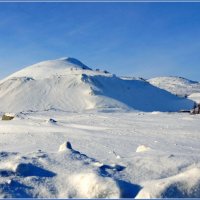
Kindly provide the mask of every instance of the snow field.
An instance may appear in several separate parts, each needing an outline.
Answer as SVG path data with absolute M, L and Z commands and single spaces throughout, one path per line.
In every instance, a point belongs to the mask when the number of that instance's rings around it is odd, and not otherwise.
M 112 198 L 127 197 L 136 198 L 185 197 L 199 197 L 199 185 L 200 179 L 199 175 L 200 163 L 199 132 L 198 134 L 199 120 L 199 116 L 177 113 L 149 113 L 117 112 L 107 113 L 99 112 L 77 113 L 50 111 L 44 112 L 28 112 L 17 114 L 15 119 L 11 121 L 0 121 L 0 191 L 1 197 L 21 197 L 54 198 Z M 136 152 L 138 147 L 146 150 L 144 151 Z M 49 123 L 50 119 L 54 119 L 56 123 Z

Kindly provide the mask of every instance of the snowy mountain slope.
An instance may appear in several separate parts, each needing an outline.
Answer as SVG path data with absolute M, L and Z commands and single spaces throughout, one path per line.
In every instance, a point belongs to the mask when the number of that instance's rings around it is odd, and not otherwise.
M 151 85 L 146 82 L 139 80 L 123 80 L 115 76 L 109 78 L 102 76 L 93 76 L 88 79 L 93 83 L 92 85 L 96 87 L 93 88 L 94 94 L 99 95 L 104 97 L 101 102 L 106 108 L 106 105 L 113 106 L 112 104 L 109 105 L 108 99 L 115 99 L 134 109 L 144 111 L 176 111 L 185 108 L 189 109 L 192 102 L 185 99 L 179 98 L 163 90 L 161 90 Z
M 193 81 L 180 77 L 175 77 L 171 76 L 173 77 L 159 77 L 153 78 L 148 80 L 148 82 L 155 86 L 168 91 L 176 95 L 181 96 L 187 96 L 192 94 L 193 93 L 200 93 L 200 83 L 195 81 Z
M 23 69 L 6 78 L 0 82 L 0 111 L 7 112 L 17 112 L 30 110 L 37 111 L 53 109 L 68 111 L 80 111 L 92 109 L 133 109 L 143 111 L 177 111 L 181 109 L 190 109 L 193 105 L 193 101 L 177 97 L 142 80 L 134 80 L 122 79 L 111 74 L 98 71 L 94 71 L 79 61 L 73 58 L 65 58 L 54 60 L 41 62 Z

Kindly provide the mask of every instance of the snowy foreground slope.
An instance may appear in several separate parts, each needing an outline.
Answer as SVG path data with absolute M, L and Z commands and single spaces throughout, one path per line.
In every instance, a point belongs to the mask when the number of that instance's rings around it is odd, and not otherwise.
M 109 73 L 94 71 L 79 61 L 73 58 L 63 58 L 65 59 L 60 59 L 41 62 L 21 70 L 4 79 L 0 83 L 0 111 L 7 112 L 33 111 L 54 110 L 72 111 L 97 110 L 113 109 L 116 110 L 126 110 L 155 111 L 178 111 L 184 109 L 191 109 L 193 105 L 193 101 L 183 98 L 178 97 L 164 90 L 157 88 L 145 81 L 141 80 L 125 80 Z
M 78 198 L 111 198 L 128 197 L 145 198 L 168 197 L 200 197 L 200 145 L 199 124 L 200 116 L 181 113 L 164 113 L 154 112 L 150 113 L 134 112 L 113 112 L 109 113 L 101 112 L 88 112 L 80 113 L 49 111 L 43 112 L 21 113 L 13 121 L 0 121 L 0 197 L 13 197 Z

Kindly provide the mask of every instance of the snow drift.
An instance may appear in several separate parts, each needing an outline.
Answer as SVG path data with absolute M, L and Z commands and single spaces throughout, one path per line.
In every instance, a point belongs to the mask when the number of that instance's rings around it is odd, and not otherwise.
M 200 196 L 200 169 L 198 168 L 193 168 L 181 173 L 177 175 L 163 179 L 150 181 L 145 184 L 144 183 L 144 188 L 140 191 L 136 198 L 140 199 L 143 198 L 147 199 L 148 198 L 199 198 Z
M 17 72 L 6 78 L 0 82 L 0 110 L 4 112 L 37 111 L 48 110 L 52 109 L 76 112 L 93 109 L 98 109 L 102 110 L 107 109 L 133 109 L 143 111 L 177 111 L 183 109 L 188 109 L 192 108 L 193 104 L 191 100 L 180 98 L 168 92 L 155 87 L 143 80 L 125 80 L 107 72 L 95 71 L 92 70 L 81 62 L 73 58 L 65 58 L 61 59 L 46 61 L 30 66 Z
M 120 191 L 115 182 L 115 181 L 110 178 L 105 177 L 101 177 L 97 175 L 94 173 L 82 173 L 80 174 L 76 174 L 71 176 L 70 179 L 70 183 L 71 191 L 73 191 L 74 195 L 73 197 L 78 198 L 120 198 Z

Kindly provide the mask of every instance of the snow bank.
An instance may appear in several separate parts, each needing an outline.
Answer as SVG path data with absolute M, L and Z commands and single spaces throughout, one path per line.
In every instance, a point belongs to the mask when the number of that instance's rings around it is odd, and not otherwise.
M 79 173 L 81 174 L 77 174 L 70 176 L 69 181 L 72 188 L 71 190 L 72 192 L 70 196 L 72 195 L 73 198 L 120 198 L 120 191 L 115 182 L 115 181 L 110 178 L 105 177 L 101 177 L 97 175 L 94 173 Z
M 136 197 L 136 198 L 140 199 L 141 198 L 199 198 L 200 196 L 200 168 L 193 168 L 191 169 L 174 176 L 167 178 L 151 181 L 149 181 L 143 184 L 143 188 Z

